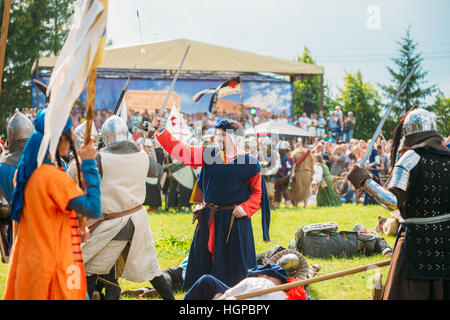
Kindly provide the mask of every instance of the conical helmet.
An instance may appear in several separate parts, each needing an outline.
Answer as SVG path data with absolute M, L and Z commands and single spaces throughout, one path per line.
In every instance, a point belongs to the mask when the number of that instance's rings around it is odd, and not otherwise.
M 101 136 L 105 146 L 107 146 L 113 143 L 121 141 L 128 141 L 128 127 L 125 121 L 120 117 L 113 115 L 106 120 L 103 125 L 101 129 Z
M 28 139 L 33 133 L 35 131 L 34 126 L 30 119 L 20 111 L 16 111 L 15 113 L 8 123 L 7 130 L 7 134 L 8 144 L 11 145 L 16 142 L 20 140 Z

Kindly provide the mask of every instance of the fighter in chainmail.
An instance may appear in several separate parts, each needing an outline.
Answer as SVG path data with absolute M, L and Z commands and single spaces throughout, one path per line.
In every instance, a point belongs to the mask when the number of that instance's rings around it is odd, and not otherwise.
M 103 214 L 102 219 L 95 221 L 87 221 L 91 232 L 88 240 L 82 247 L 87 278 L 89 295 L 95 290 L 99 277 L 103 279 L 108 275 L 113 276 L 113 282 L 109 276 L 108 281 L 115 283 L 117 289 L 119 277 L 136 282 L 150 281 L 163 299 L 175 299 L 161 272 L 157 259 L 153 237 L 149 225 L 147 212 L 143 205 L 146 194 L 146 177 L 158 177 L 162 170 L 161 166 L 143 150 L 139 149 L 136 145 L 128 140 L 128 128 L 126 122 L 118 116 L 113 116 L 106 120 L 101 129 L 101 137 L 106 147 L 98 151 L 97 162 L 101 179 L 101 198 Z M 111 285 L 109 289 L 108 299 L 118 299 L 120 295 L 120 289 L 114 291 Z
M 414 106 L 412 110 L 407 113 L 395 130 L 393 146 L 391 152 L 392 173 L 385 189 L 370 179 L 367 170 L 355 165 L 348 178 L 356 188 L 362 188 L 390 210 L 399 209 L 401 214 L 401 224 L 398 234 L 391 265 L 383 292 L 383 299 L 450 299 L 450 252 L 449 247 L 450 231 L 449 195 L 450 181 L 450 152 L 443 144 L 444 139 L 436 129 L 435 115 L 427 110 Z M 403 146 L 397 159 L 397 151 L 401 141 Z M 401 140 L 402 130 L 405 136 Z
M 14 188 L 13 183 L 13 178 L 18 164 L 24 148 L 29 138 L 34 133 L 34 127 L 29 118 L 19 111 L 16 111 L 12 118 L 10 120 L 7 127 L 7 148 L 5 152 L 3 152 L 0 158 L 0 249 L 2 258 L 2 262 L 7 262 L 12 242 L 12 223 L 10 217 L 10 210 L 9 205 L 11 202 Z

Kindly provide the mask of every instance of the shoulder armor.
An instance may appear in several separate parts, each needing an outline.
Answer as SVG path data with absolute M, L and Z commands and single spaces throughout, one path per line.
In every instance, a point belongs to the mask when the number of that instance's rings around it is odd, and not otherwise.
M 391 188 L 397 188 L 406 191 L 408 186 L 409 176 L 410 171 L 416 166 L 420 159 L 420 155 L 413 150 L 408 150 L 400 157 L 393 168 L 391 178 L 388 187 Z
M 404 169 L 409 171 L 413 169 L 416 166 L 420 159 L 420 155 L 413 150 L 408 150 L 399 158 L 394 167 L 399 167 L 404 168 Z

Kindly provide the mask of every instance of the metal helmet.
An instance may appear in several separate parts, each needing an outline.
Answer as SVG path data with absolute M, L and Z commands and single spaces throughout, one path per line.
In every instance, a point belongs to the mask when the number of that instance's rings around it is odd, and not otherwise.
M 404 131 L 406 136 L 417 133 L 433 131 L 437 131 L 436 118 L 435 114 L 426 110 L 422 108 L 416 108 L 408 113 L 405 117 L 403 124 Z
M 280 141 L 278 145 L 278 150 L 289 150 L 287 151 L 291 150 L 291 147 L 288 141 Z
M 290 275 L 297 271 L 299 269 L 300 265 L 300 261 L 297 255 L 293 254 L 294 253 L 290 253 L 285 255 L 284 254 L 281 258 L 280 257 L 276 263 L 277 264 L 286 270 Z
M 121 141 L 129 141 L 128 134 L 129 134 L 128 127 L 125 121 L 120 117 L 113 115 L 106 120 L 103 125 L 101 129 L 101 136 L 105 146 L 107 146 L 113 143 Z
M 74 142 L 75 146 L 77 149 L 83 144 L 84 140 L 85 132 L 86 128 L 86 124 L 87 122 L 85 121 L 77 127 L 73 131 L 76 137 L 75 141 Z M 96 128 L 95 127 L 94 123 L 92 123 L 91 130 L 91 136 L 95 137 L 94 138 L 95 140 L 98 136 L 98 132 Z
M 34 126 L 30 119 L 25 115 L 19 111 L 16 111 L 12 118 L 9 120 L 7 128 L 7 134 L 8 146 L 20 140 L 28 139 L 32 135 L 35 130 Z

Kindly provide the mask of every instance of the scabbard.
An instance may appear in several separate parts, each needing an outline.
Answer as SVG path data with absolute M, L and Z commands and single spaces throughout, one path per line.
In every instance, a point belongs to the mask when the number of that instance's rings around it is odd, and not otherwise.
M 230 223 L 227 236 L 226 241 L 226 243 L 227 245 L 230 235 L 234 222 L 235 216 L 232 214 L 231 216 Z

